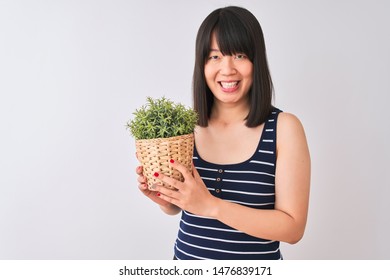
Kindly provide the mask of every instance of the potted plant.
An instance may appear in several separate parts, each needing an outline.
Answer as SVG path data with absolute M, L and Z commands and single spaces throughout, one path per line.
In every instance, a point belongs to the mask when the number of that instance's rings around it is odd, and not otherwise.
M 170 177 L 183 181 L 183 178 L 180 172 L 172 168 L 169 163 L 170 159 L 177 161 L 184 165 L 192 171 L 192 160 L 194 144 L 194 129 L 198 118 L 196 113 L 193 109 L 186 107 L 180 103 L 175 103 L 164 97 L 157 99 L 148 96 L 145 104 L 133 113 L 135 117 L 131 120 L 127 122 L 127 127 L 135 140 L 137 156 L 143 167 L 144 176 L 146 176 L 149 189 L 154 183 L 159 183 L 171 189 L 172 187 L 158 180 L 153 174 L 157 170 Z

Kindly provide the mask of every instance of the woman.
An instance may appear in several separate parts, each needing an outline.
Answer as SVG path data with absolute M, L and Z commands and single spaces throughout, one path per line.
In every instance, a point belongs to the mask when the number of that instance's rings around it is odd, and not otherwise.
M 164 212 L 171 215 L 182 212 L 178 235 L 175 245 L 175 259 L 283 259 L 278 245 L 280 241 L 293 244 L 299 241 L 303 236 L 307 218 L 310 180 L 310 157 L 303 127 L 297 117 L 291 114 L 282 112 L 271 105 L 273 89 L 266 58 L 264 39 L 260 25 L 254 16 L 245 9 L 237 7 L 226 7 L 212 12 L 204 21 L 198 31 L 196 42 L 196 57 L 193 84 L 194 109 L 199 113 L 199 121 L 195 131 L 194 168 L 193 174 L 178 162 L 171 161 L 172 167 L 180 171 L 185 178 L 184 182 L 179 182 L 156 171 L 154 176 L 175 187 L 176 192 L 156 184 L 151 191 L 146 187 L 146 180 L 142 173 L 142 166 L 137 168 L 139 187 L 144 194 L 160 206 Z

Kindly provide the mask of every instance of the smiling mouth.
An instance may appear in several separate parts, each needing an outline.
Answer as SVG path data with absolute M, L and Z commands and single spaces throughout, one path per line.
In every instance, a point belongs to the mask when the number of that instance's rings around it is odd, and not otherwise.
M 233 82 L 219 82 L 219 84 L 220 84 L 222 88 L 227 89 L 231 89 L 237 87 L 237 86 L 239 82 L 240 81 L 235 81 Z

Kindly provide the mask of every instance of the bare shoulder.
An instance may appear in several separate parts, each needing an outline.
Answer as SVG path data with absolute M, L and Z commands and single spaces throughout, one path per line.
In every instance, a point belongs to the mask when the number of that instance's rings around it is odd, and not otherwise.
M 281 112 L 278 117 L 277 130 L 277 141 L 278 147 L 289 145 L 287 146 L 294 145 L 300 145 L 307 146 L 306 139 L 304 128 L 301 122 L 298 117 L 291 113 Z
M 281 128 L 281 130 L 292 129 L 292 130 L 297 129 L 303 129 L 302 123 L 301 122 L 297 116 L 291 113 L 285 112 L 280 112 L 278 118 L 278 128 Z

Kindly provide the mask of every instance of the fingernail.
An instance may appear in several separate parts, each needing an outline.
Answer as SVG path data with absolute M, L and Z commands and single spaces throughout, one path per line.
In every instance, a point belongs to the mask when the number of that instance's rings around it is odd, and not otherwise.
M 156 171 L 154 174 L 155 177 L 158 177 L 159 175 L 158 171 L 157 173 Z
M 176 162 L 172 159 L 170 159 L 170 163 L 174 164 L 172 163 Z

